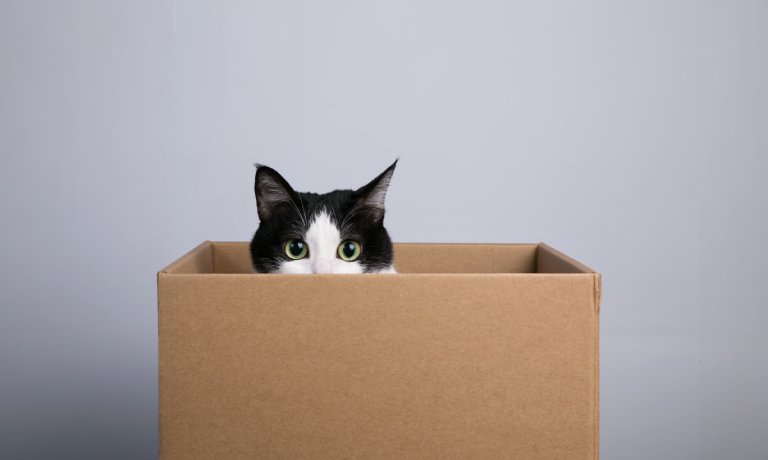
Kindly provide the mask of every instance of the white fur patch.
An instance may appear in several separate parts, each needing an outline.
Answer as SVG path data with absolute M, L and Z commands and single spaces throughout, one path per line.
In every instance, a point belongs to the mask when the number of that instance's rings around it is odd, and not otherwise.
M 382 269 L 369 273 L 384 274 L 397 274 L 397 272 L 394 266 L 390 266 L 387 268 Z
M 280 267 L 279 272 L 289 274 L 356 274 L 363 273 L 363 269 L 358 261 L 348 262 L 337 257 L 337 249 L 341 242 L 340 231 L 332 221 L 328 213 L 323 211 L 315 215 L 314 219 L 310 224 L 304 238 L 309 250 L 309 256 L 303 259 L 283 262 Z

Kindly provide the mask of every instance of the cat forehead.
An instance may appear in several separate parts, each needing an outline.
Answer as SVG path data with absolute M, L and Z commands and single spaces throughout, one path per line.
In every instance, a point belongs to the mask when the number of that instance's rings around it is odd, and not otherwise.
M 313 210 L 312 214 L 316 214 L 325 211 L 338 212 L 350 208 L 355 202 L 357 198 L 352 190 L 336 190 L 325 194 L 307 193 L 299 193 L 300 197 L 308 204 L 308 208 Z
M 311 223 L 325 224 L 332 223 L 338 226 L 353 218 L 350 214 L 355 206 L 356 200 L 351 194 L 331 192 L 327 194 L 299 193 L 300 201 L 296 206 L 286 206 L 281 209 L 281 218 L 272 220 L 272 224 L 279 225 L 290 221 L 301 226 L 304 232 L 308 231 Z
M 314 215 L 312 220 L 308 227 L 306 234 L 306 238 L 310 245 L 318 245 L 331 247 L 335 247 L 340 243 L 341 235 L 336 223 L 332 218 L 331 214 L 326 210 L 321 210 Z

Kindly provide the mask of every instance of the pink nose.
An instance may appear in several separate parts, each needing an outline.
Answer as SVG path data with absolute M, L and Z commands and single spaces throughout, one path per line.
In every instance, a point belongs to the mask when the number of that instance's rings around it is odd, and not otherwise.
M 327 274 L 331 273 L 331 265 L 329 261 L 325 260 L 320 260 L 316 261 L 313 267 L 313 271 L 318 274 Z

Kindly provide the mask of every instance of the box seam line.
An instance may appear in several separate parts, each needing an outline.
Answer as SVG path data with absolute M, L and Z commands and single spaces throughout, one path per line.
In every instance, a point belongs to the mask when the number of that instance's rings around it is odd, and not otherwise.
M 594 277 L 593 292 L 594 311 L 596 315 L 600 315 L 601 303 L 601 275 L 598 273 L 596 273 L 592 276 Z

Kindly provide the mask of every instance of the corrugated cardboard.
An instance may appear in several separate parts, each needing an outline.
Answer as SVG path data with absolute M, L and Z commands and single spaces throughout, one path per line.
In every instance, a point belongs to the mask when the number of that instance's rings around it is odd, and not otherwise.
M 598 455 L 598 342 L 600 274 L 543 244 L 498 245 L 398 244 L 395 248 L 397 275 L 253 275 L 247 243 L 204 243 L 158 273 L 159 319 L 160 455 L 162 459 L 351 458 L 458 458 L 597 459 Z

